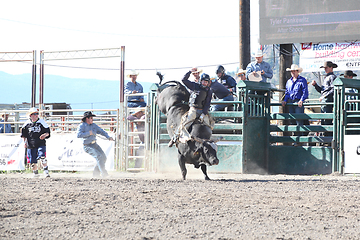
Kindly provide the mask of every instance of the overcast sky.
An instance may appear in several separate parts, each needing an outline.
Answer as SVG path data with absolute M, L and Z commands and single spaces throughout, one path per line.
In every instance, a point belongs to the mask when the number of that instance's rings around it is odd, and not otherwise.
M 11 52 L 39 50 L 49 51 L 118 48 L 125 45 L 125 69 L 140 69 L 139 81 L 157 81 L 154 69 L 162 69 L 166 80 L 179 79 L 190 67 L 199 66 L 214 77 L 217 64 L 223 64 L 228 71 L 234 71 L 238 68 L 239 56 L 239 0 L 214 1 L 200 0 L 184 0 L 180 1 L 158 0 L 122 0 L 82 1 L 76 0 L 50 1 L 46 0 L 20 1 L 13 0 L 2 3 L 0 22 L 2 36 L 0 40 L 0 52 Z M 54 74 L 77 78 L 91 78 L 111 80 L 119 80 L 119 72 L 120 58 L 98 59 L 77 61 L 73 60 L 44 62 L 55 66 L 45 65 L 45 74 Z M 31 63 L 6 63 L 0 62 L 0 70 L 13 74 L 26 73 L 31 73 Z M 254 18 L 252 22 L 251 28 L 257 28 L 258 18 Z M 252 6 L 252 18 L 258 11 L 257 6 Z M 252 40 L 255 46 L 258 35 L 253 33 Z M 104 68 L 109 70 L 94 70 L 86 68 Z M 59 66 L 72 66 L 70 68 Z

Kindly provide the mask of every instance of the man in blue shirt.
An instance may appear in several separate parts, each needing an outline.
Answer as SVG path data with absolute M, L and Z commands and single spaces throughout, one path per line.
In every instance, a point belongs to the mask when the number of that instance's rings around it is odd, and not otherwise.
M 3 122 L 8 122 L 8 118 L 9 114 L 5 112 L 2 114 L 3 120 L 0 121 L 0 133 L 12 133 L 11 124 L 7 123 L 4 124 Z
M 246 69 L 246 78 L 249 79 L 249 75 L 251 74 L 255 74 L 258 72 L 260 72 L 262 78 L 261 82 L 267 82 L 267 79 L 272 79 L 273 75 L 273 72 L 271 67 L 270 64 L 264 61 L 263 60 L 263 53 L 260 49 L 255 55 L 255 59 L 257 59 L 253 62 L 249 63 Z
M 126 84 L 124 93 L 127 94 L 143 93 L 143 88 L 141 84 L 136 81 L 139 74 L 139 73 L 134 70 L 132 70 L 130 74 L 127 75 L 127 77 L 131 78 L 131 81 Z M 130 107 L 134 108 L 137 107 L 145 107 L 146 105 L 146 103 L 143 96 L 129 96 L 128 98 L 128 102 L 127 106 Z
M 106 156 L 102 149 L 96 142 L 96 134 L 100 134 L 110 140 L 113 140 L 113 138 L 109 136 L 106 132 L 93 122 L 93 118 L 95 115 L 90 111 L 86 111 L 83 116 L 82 123 L 78 126 L 77 133 L 77 137 L 83 139 L 83 147 L 85 152 L 89 154 L 96 159 L 97 164 L 94 169 L 93 174 L 94 177 L 99 177 L 101 172 L 102 177 L 107 177 L 108 174 L 105 168 Z
M 283 108 L 288 103 L 294 103 L 298 104 L 296 106 L 292 105 L 289 106 L 289 113 L 304 113 L 304 108 L 303 103 L 308 97 L 308 89 L 307 80 L 303 77 L 299 75 L 302 71 L 303 69 L 297 65 L 292 63 L 291 68 L 287 68 L 286 71 L 291 71 L 291 73 L 292 77 L 287 81 L 286 85 L 286 89 L 285 93 L 284 100 L 282 103 Z M 297 120 L 296 122 L 298 126 L 302 126 L 303 124 L 303 120 Z

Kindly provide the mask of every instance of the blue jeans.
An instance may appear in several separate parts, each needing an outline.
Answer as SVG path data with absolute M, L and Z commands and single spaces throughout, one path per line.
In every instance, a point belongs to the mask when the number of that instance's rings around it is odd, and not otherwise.
M 135 102 L 136 101 L 132 102 L 128 102 L 127 106 L 132 108 L 141 107 L 146 107 L 146 102 L 139 102 L 141 101 Z
M 32 149 L 27 149 L 27 157 L 32 165 L 37 163 L 39 158 L 42 157 L 46 157 L 46 146 L 40 146 L 40 147 Z
M 289 108 L 289 113 L 304 113 L 304 106 L 300 107 L 296 106 L 288 106 Z M 303 120 L 296 120 L 297 126 L 303 126 Z M 293 101 L 294 104 L 295 102 L 297 105 L 298 101 Z M 289 101 L 291 102 L 293 102 L 291 101 Z
M 219 105 L 215 105 L 211 106 L 211 111 L 220 111 L 224 110 L 228 105 L 229 107 L 233 105 L 230 105 L 221 104 Z M 223 98 L 224 99 L 220 99 L 217 101 L 234 101 L 233 95 L 231 94 L 229 94 L 229 95 Z
M 92 156 L 96 159 L 97 164 L 94 169 L 93 174 L 95 176 L 99 176 L 101 172 L 102 177 L 104 177 L 108 176 L 108 174 L 105 168 L 106 156 L 102 149 L 101 148 L 97 143 L 92 144 L 84 145 L 84 151 Z

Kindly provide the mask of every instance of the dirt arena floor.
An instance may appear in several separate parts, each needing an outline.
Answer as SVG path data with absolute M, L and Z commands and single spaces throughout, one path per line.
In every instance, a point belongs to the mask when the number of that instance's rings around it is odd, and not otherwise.
M 212 181 L 205 181 L 200 173 L 189 171 L 187 181 L 182 181 L 180 172 L 165 174 L 143 173 L 111 173 L 110 177 L 105 179 L 92 179 L 90 173 L 52 173 L 51 178 L 32 179 L 31 174 L 9 173 L 0 175 L 1 186 L 0 211 L 0 239 L 175 239 L 323 239 L 360 239 L 360 213 L 359 209 L 360 197 L 360 178 L 356 176 L 343 176 L 333 175 L 321 176 L 257 175 L 233 174 L 208 174 Z

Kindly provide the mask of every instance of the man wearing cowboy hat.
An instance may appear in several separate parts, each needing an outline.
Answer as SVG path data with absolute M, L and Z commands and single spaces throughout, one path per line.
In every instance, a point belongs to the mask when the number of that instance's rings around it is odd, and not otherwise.
M 333 72 L 333 68 L 337 68 L 337 64 L 334 63 L 330 61 L 326 61 L 323 66 L 319 67 L 325 69 L 326 75 L 323 81 L 323 86 L 320 87 L 313 79 L 312 84 L 319 93 L 321 93 L 321 97 L 319 99 L 320 102 L 329 103 L 333 103 L 334 87 L 333 83 L 336 78 L 336 76 Z M 333 106 L 331 105 L 325 105 L 321 106 L 321 112 L 324 113 L 332 113 L 333 111 Z M 322 125 L 331 125 L 332 121 L 331 119 L 324 119 L 320 121 Z M 330 136 L 332 134 L 330 133 L 325 133 L 326 136 Z
M 340 74 L 340 76 L 344 76 L 344 78 L 351 79 L 352 79 L 358 75 L 356 74 L 351 70 L 348 70 L 346 71 L 342 74 Z M 352 88 L 346 88 L 345 91 L 347 93 L 357 93 L 357 90 Z M 355 100 L 355 96 L 347 96 L 347 99 L 350 100 Z
M 271 67 L 270 64 L 264 61 L 263 60 L 263 54 L 262 50 L 258 50 L 255 55 L 255 61 L 252 62 L 247 65 L 246 72 L 246 78 L 249 79 L 249 75 L 252 74 L 257 74 L 257 72 L 260 72 L 261 74 L 262 79 L 261 82 L 267 82 L 267 79 L 272 79 L 273 75 L 273 72 Z
M 2 118 L 3 118 L 0 122 L 4 122 L 4 124 L 0 123 L 0 133 L 12 133 L 11 124 L 5 122 L 8 122 L 8 118 L 9 114 L 5 112 L 7 110 L 5 109 L 4 109 L 2 114 Z
M 298 106 L 290 105 L 289 108 L 289 113 L 304 113 L 304 108 L 303 103 L 308 97 L 308 89 L 307 80 L 303 77 L 299 75 L 303 70 L 302 68 L 295 64 L 291 64 L 291 68 L 287 68 L 286 71 L 290 71 L 292 77 L 287 81 L 286 85 L 286 89 L 284 97 L 284 102 L 283 100 L 282 105 L 284 108 L 287 103 L 296 103 L 297 105 Z M 296 120 L 296 122 L 298 126 L 302 126 L 303 124 L 303 120 Z
M 136 81 L 139 74 L 137 71 L 133 70 L 126 76 L 129 78 L 131 78 L 131 81 L 130 81 L 126 84 L 124 93 L 127 94 L 143 93 L 143 88 L 141 84 Z M 127 106 L 130 107 L 134 108 L 137 107 L 145 107 L 146 105 L 143 96 L 129 96 L 128 98 L 128 102 Z
M 357 74 L 356 74 L 351 70 L 347 70 L 342 74 L 339 75 L 341 76 L 345 76 L 343 77 L 350 79 L 354 79 L 352 78 L 357 76 Z
M 50 129 L 48 125 L 44 120 L 39 118 L 39 111 L 36 107 L 31 107 L 28 112 L 27 115 L 29 118 L 24 124 L 21 129 L 21 136 L 24 140 L 24 147 L 27 148 L 27 157 L 30 161 L 34 176 L 32 177 L 39 177 L 38 172 L 37 164 L 39 159 L 41 161 L 43 166 L 45 177 L 50 177 L 48 170 L 47 162 L 46 157 L 46 143 L 45 139 L 48 139 L 50 136 Z
M 195 67 L 191 69 L 191 72 L 194 77 L 194 82 L 199 83 L 200 83 L 200 75 L 202 72 L 202 70 L 197 68 L 198 67 Z
M 108 174 L 105 168 L 106 156 L 102 149 L 96 142 L 96 134 L 99 134 L 105 137 L 109 140 L 113 140 L 113 138 L 108 135 L 104 130 L 100 128 L 97 124 L 93 123 L 93 117 L 97 116 L 90 111 L 86 111 L 83 116 L 82 123 L 78 126 L 77 131 L 77 137 L 82 138 L 83 142 L 83 148 L 85 152 L 89 154 L 96 159 L 96 165 L 93 172 L 93 176 L 96 177 L 102 176 L 107 178 Z

